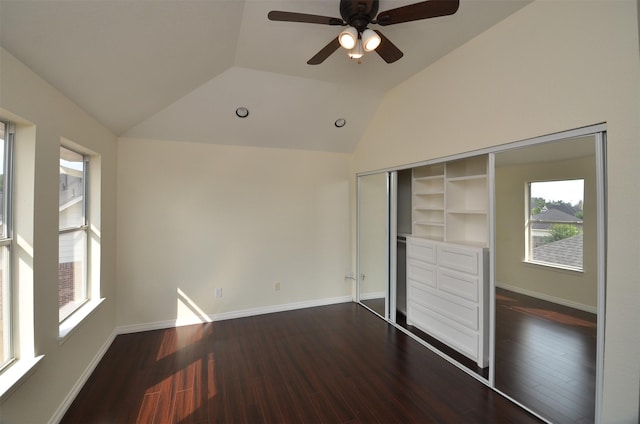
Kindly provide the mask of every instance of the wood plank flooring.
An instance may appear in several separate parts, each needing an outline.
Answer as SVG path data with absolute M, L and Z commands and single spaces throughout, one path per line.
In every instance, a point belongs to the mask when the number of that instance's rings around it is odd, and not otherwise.
M 501 289 L 497 289 L 496 306 L 496 387 L 555 423 L 593 423 L 595 418 L 595 377 L 597 326 L 597 315 Z M 412 326 L 406 324 L 406 319 L 398 310 L 395 322 L 470 370 L 486 378 L 489 376 L 489 368 L 481 369 L 472 361 L 440 341 Z M 362 301 L 367 307 L 384 316 L 385 298 Z
M 357 304 L 341 304 L 170 329 L 118 336 L 65 415 L 62 423 L 254 423 L 271 422 L 296 423 L 536 423 L 538 420 Z
M 593 423 L 595 418 L 596 319 L 596 315 L 498 288 L 496 300 L 496 322 L 495 377 L 496 387 L 555 423 Z

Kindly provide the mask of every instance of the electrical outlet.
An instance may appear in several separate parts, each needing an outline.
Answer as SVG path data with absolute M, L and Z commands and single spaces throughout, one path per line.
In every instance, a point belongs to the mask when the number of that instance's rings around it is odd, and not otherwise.
M 281 288 L 281 283 L 279 282 L 275 282 L 274 286 L 274 290 L 277 291 L 279 291 Z
M 215 297 L 217 298 L 221 298 L 222 296 L 222 288 L 216 288 L 215 291 Z

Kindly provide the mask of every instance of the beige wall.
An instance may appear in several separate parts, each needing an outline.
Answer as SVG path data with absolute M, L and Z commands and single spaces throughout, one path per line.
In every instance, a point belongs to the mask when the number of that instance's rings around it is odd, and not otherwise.
M 147 140 L 121 139 L 118 144 L 118 324 L 123 326 L 198 319 L 185 304 L 185 297 L 191 299 L 204 316 L 296 303 L 351 296 L 351 282 L 344 277 L 351 269 L 349 221 L 349 172 L 352 155 L 344 154 Z M 215 288 L 222 288 L 222 298 L 214 298 Z M 274 291 L 274 282 L 281 282 L 281 291 Z
M 595 311 L 597 304 L 597 279 L 596 186 L 596 173 L 595 156 L 577 159 L 556 161 L 550 160 L 542 163 L 526 164 L 496 167 L 495 177 L 496 207 L 496 284 L 533 293 L 549 300 L 553 299 L 582 309 Z M 584 178 L 584 216 L 583 272 L 564 271 L 525 263 L 525 211 L 526 183 L 532 181 L 572 179 Z
M 640 205 L 640 192 L 637 187 L 640 176 L 640 73 L 637 0 L 603 1 L 541 1 L 531 4 L 408 80 L 388 93 L 356 151 L 355 170 L 361 172 L 441 157 L 603 122 L 608 124 L 608 191 L 607 298 L 603 422 L 637 422 L 640 374 L 640 291 L 639 276 L 640 226 L 634 225 Z
M 379 173 L 360 177 L 358 183 L 358 214 L 360 218 L 358 222 L 360 273 L 364 278 L 360 280 L 359 293 L 361 300 L 385 297 L 387 284 L 388 254 L 387 240 L 388 234 L 387 173 Z
M 20 255 L 19 274 L 22 295 L 32 290 L 34 301 L 34 322 L 35 354 L 45 356 L 31 376 L 0 404 L 0 421 L 8 423 L 43 423 L 49 421 L 83 373 L 111 335 L 115 326 L 115 261 L 116 141 L 114 136 L 75 105 L 4 50 L 0 50 L 1 93 L 0 116 L 16 120 L 20 125 L 17 140 L 15 164 L 17 213 L 16 220 L 17 239 L 20 247 L 16 253 Z M 101 238 L 100 276 L 101 294 L 106 299 L 98 309 L 61 344 L 58 340 L 58 201 L 59 148 L 62 137 L 99 155 L 98 165 L 101 199 L 97 213 L 99 228 L 94 228 Z M 22 307 L 29 307 L 28 300 Z

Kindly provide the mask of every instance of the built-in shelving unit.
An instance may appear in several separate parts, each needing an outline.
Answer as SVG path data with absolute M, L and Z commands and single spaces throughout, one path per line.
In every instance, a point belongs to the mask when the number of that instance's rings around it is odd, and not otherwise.
M 488 155 L 482 155 L 414 167 L 411 178 L 411 197 L 412 235 L 407 237 L 406 280 L 406 311 L 407 323 L 415 326 L 475 361 L 480 368 L 488 367 L 489 326 L 489 226 Z
M 429 239 L 483 247 L 488 246 L 488 196 L 487 173 L 487 155 L 482 155 L 446 162 L 421 166 L 413 169 L 412 191 L 413 195 L 413 235 Z
M 445 232 L 445 217 L 444 213 L 445 207 L 445 166 L 443 162 L 442 164 L 429 165 L 413 168 L 412 197 L 413 235 L 415 236 L 428 238 L 434 240 L 444 240 Z

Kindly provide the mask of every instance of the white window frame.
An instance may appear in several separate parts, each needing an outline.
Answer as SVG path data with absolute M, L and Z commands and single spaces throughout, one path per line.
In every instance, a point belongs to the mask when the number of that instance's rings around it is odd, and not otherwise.
M 537 223 L 560 224 L 572 224 L 566 221 L 548 220 L 533 220 L 532 215 L 531 198 L 532 200 L 531 185 L 535 183 L 556 182 L 582 180 L 584 186 L 585 180 L 584 178 L 565 178 L 567 179 L 545 180 L 527 181 L 526 194 L 527 192 L 525 209 L 526 217 L 526 229 L 527 233 L 525 239 L 526 246 L 525 247 L 525 262 L 530 264 L 571 271 L 580 272 L 584 272 L 584 265 L 580 267 L 554 262 L 546 262 L 538 259 L 534 259 L 534 250 L 535 246 L 533 240 L 533 224 Z M 582 256 L 584 260 L 584 243 L 583 241 L 582 252 Z M 584 202 L 584 187 L 582 201 Z M 584 230 L 584 217 L 583 219 L 583 232 Z
M 89 190 L 89 186 L 88 182 L 89 176 L 89 156 L 70 147 L 62 145 L 60 147 L 82 156 L 83 168 L 83 194 L 81 212 L 82 210 L 82 224 L 75 226 L 59 228 L 59 238 L 64 235 L 82 232 L 84 237 L 84 243 L 82 255 L 83 266 L 82 279 L 82 284 L 85 295 L 79 302 L 75 302 L 67 308 L 63 308 L 59 310 L 59 322 L 62 324 L 80 309 L 85 304 L 90 301 L 90 290 L 88 278 L 90 265 L 88 252 L 89 246 L 89 218 L 88 214 L 89 210 L 88 206 Z M 58 280 L 58 290 L 60 288 Z
M 14 343 L 15 319 L 14 313 L 15 307 L 14 291 L 12 274 L 13 226 L 13 175 L 12 171 L 13 163 L 13 144 L 15 133 L 15 125 L 11 122 L 2 120 L 5 127 L 4 136 L 4 159 L 3 163 L 4 185 L 4 194 L 2 231 L 0 235 L 0 248 L 5 250 L 4 261 L 3 267 L 5 271 L 2 280 L 3 300 L 4 304 L 2 310 L 2 321 L 8 334 L 3 334 L 3 353 L 4 361 L 0 362 L 0 372 L 6 370 L 16 359 L 15 355 L 16 353 Z

